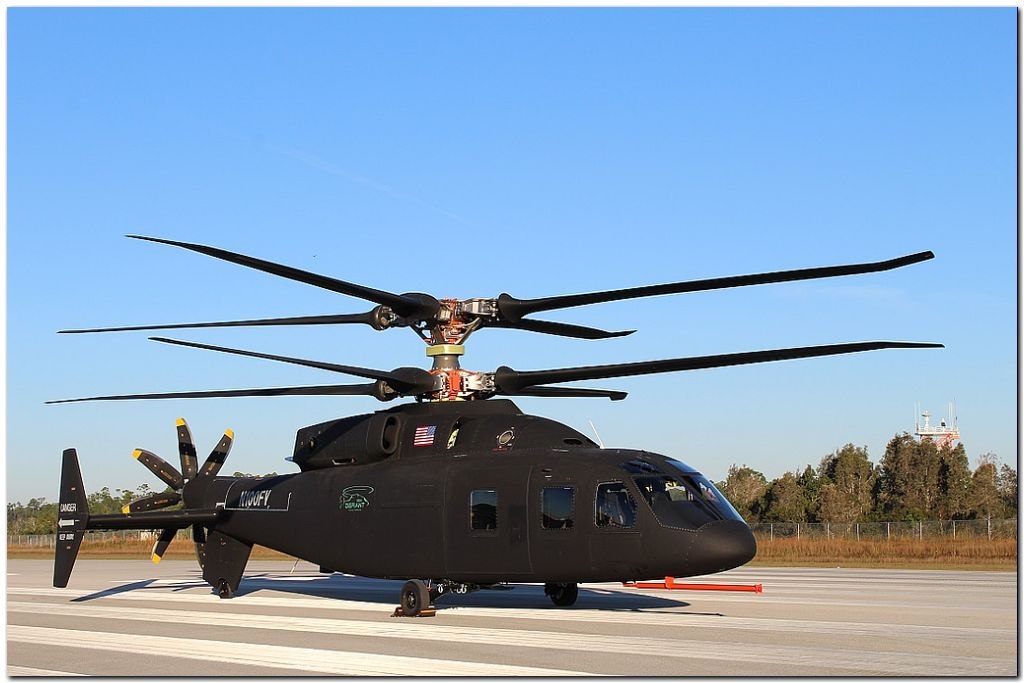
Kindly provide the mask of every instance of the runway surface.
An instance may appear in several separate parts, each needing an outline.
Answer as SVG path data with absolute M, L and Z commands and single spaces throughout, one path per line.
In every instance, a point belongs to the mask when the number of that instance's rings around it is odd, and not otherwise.
M 51 588 L 52 562 L 38 560 L 8 561 L 7 645 L 8 675 L 206 676 L 379 675 L 561 676 L 593 674 L 695 676 L 805 675 L 1012 676 L 1017 674 L 1016 577 L 1014 573 L 784 568 L 745 568 L 689 581 L 764 585 L 763 594 L 628 589 L 618 584 L 583 584 L 575 607 L 555 608 L 539 585 L 441 598 L 433 618 L 393 618 L 401 582 L 362 579 L 339 574 L 324 576 L 307 563 L 251 561 L 236 599 L 220 600 L 201 579 L 195 562 L 166 560 L 156 567 L 147 561 L 79 560 L 67 589 Z

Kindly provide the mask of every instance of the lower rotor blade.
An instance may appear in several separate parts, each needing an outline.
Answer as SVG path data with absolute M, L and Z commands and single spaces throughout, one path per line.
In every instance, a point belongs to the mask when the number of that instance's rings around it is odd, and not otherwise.
M 175 490 L 180 490 L 184 484 L 184 480 L 181 473 L 163 459 L 151 452 L 141 449 L 136 449 L 131 455 L 170 487 Z
M 376 396 L 378 383 L 367 383 L 351 385 L 329 385 L 228 390 L 215 390 L 103 396 L 47 401 L 46 404 L 56 404 L 95 401 L 120 400 L 144 400 L 200 398 L 220 398 L 299 395 L 308 396 L 333 395 L 363 395 Z
M 176 427 L 178 439 L 178 447 L 181 465 L 182 474 L 186 482 L 196 477 L 198 465 L 196 452 L 191 433 L 184 419 L 179 417 L 176 422 Z
M 176 535 L 177 528 L 168 528 L 162 530 L 160 535 L 154 546 L 151 557 L 154 565 L 160 562 L 169 545 Z
M 151 330 L 253 326 L 319 325 L 336 324 L 355 324 L 359 323 L 372 325 L 374 321 L 374 310 L 365 313 L 310 316 L 211 322 L 128 326 L 83 329 L 61 330 L 57 333 L 68 334 Z
M 175 492 L 168 492 L 164 493 L 158 493 L 135 500 L 122 507 L 122 513 L 127 514 L 143 512 L 154 510 L 161 509 L 175 505 L 181 501 L 181 496 Z
M 512 394 L 533 386 L 573 381 L 691 370 L 859 352 L 891 348 L 942 348 L 943 344 L 908 342 L 873 341 L 867 342 L 851 343 L 759 351 L 609 365 L 591 366 L 535 371 L 517 371 L 504 366 L 494 372 L 495 385 L 500 393 Z
M 635 330 L 616 331 L 614 332 L 588 327 L 563 323 L 524 318 L 516 321 L 500 321 L 496 323 L 488 323 L 492 327 L 510 328 L 575 338 L 590 339 L 601 339 L 625 336 L 634 333 Z
M 215 476 L 220 470 L 229 452 L 233 442 L 234 435 L 232 430 L 228 429 L 205 461 L 199 472 L 199 476 Z
M 215 351 L 282 362 L 347 374 L 375 380 L 391 380 L 395 377 L 391 372 L 303 359 L 299 358 L 275 355 L 198 343 L 159 337 L 150 337 L 150 340 L 170 344 Z
M 613 401 L 622 400 L 627 397 L 627 392 L 608 390 L 562 387 L 535 386 L 522 389 L 513 394 L 504 394 L 502 395 L 547 397 L 587 397 L 608 398 Z

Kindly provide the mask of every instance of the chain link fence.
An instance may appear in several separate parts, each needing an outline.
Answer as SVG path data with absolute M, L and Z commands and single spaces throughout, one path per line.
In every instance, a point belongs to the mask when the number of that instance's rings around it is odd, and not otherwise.
M 850 540 L 864 540 L 923 539 L 941 537 L 968 539 L 1017 539 L 1017 519 L 976 519 L 972 520 L 939 520 L 888 522 L 830 523 L 796 523 L 780 522 L 751 524 L 751 529 L 757 537 L 771 540 L 791 538 L 798 539 L 825 539 L 838 538 Z
M 139 530 L 116 530 L 114 531 L 98 531 L 86 533 L 83 539 L 83 545 L 90 544 L 144 541 L 155 542 L 159 536 L 159 531 Z M 55 548 L 56 534 L 46 535 L 7 535 L 7 541 L 8 547 L 43 548 Z M 176 539 L 192 540 L 192 528 L 183 528 L 178 530 Z

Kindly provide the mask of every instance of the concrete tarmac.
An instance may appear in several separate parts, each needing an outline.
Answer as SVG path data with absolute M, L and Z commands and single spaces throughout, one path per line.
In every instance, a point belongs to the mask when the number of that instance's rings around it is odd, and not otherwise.
M 763 594 L 630 589 L 616 584 L 581 584 L 578 603 L 570 608 L 555 608 L 535 584 L 440 598 L 436 617 L 392 618 L 402 582 L 320 574 L 312 564 L 275 561 L 250 561 L 237 598 L 221 601 L 202 580 L 196 562 L 166 560 L 157 566 L 147 561 L 79 560 L 67 589 L 51 588 L 52 561 L 9 560 L 7 580 L 7 675 L 203 676 L 388 675 L 550 676 L 610 674 L 636 676 L 868 676 L 1014 676 L 1018 674 L 1016 577 L 1014 573 L 791 568 L 744 568 L 686 582 L 763 584 Z

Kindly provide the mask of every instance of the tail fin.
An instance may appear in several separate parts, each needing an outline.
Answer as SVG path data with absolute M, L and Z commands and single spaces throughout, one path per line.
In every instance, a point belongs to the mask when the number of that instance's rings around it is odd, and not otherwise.
M 63 461 L 59 495 L 56 548 L 53 581 L 53 587 L 66 588 L 76 559 L 89 517 L 87 499 L 84 488 L 76 450 L 68 449 L 63 452 Z

